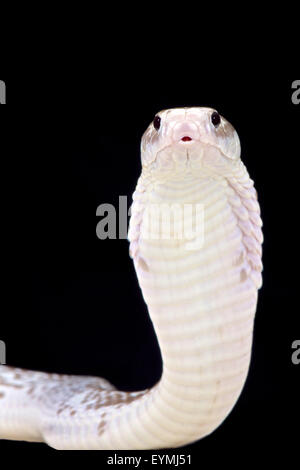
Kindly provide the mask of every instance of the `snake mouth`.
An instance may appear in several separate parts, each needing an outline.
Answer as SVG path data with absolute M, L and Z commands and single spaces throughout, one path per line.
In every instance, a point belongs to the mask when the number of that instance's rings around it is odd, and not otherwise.
M 186 142 L 188 141 L 192 141 L 192 138 L 188 136 L 183 136 L 181 139 L 181 141 Z

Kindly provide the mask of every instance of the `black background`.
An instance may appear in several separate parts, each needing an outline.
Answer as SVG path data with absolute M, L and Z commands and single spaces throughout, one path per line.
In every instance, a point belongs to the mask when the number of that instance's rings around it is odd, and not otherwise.
M 293 80 L 260 74 L 232 76 L 206 76 L 200 69 L 198 75 L 178 74 L 170 67 L 163 73 L 158 71 L 152 76 L 136 69 L 130 73 L 127 67 L 85 76 L 35 75 L 16 78 L 2 77 L 7 82 L 7 106 L 1 108 L 2 142 L 7 141 L 7 156 L 2 158 L 2 257 L 2 300 L 0 337 L 7 344 L 7 361 L 10 365 L 39 370 L 103 376 L 123 390 L 140 390 L 157 382 L 162 370 L 159 348 L 137 282 L 126 240 L 99 240 L 96 236 L 96 208 L 104 202 L 118 206 L 118 195 L 127 195 L 129 204 L 140 172 L 139 142 L 143 132 L 158 110 L 178 106 L 210 106 L 215 108 L 235 126 L 242 144 L 242 158 L 257 188 L 264 224 L 264 283 L 260 292 L 255 327 L 253 353 L 250 371 L 243 393 L 229 417 L 213 434 L 184 448 L 162 453 L 192 454 L 192 464 L 230 464 L 238 468 L 242 459 L 271 464 L 280 456 L 294 459 L 299 432 L 299 386 L 295 383 L 299 377 L 300 367 L 292 364 L 292 342 L 299 337 L 298 277 L 297 264 L 299 231 L 298 226 L 298 179 L 300 105 L 294 105 L 291 100 Z M 25 456 L 43 460 L 46 454 L 51 459 L 68 461 L 74 453 L 55 452 L 45 445 L 0 441 L 0 452 L 15 459 Z M 111 452 L 77 453 L 76 458 L 86 463 L 104 464 Z M 151 452 L 118 452 L 119 455 L 151 455 Z

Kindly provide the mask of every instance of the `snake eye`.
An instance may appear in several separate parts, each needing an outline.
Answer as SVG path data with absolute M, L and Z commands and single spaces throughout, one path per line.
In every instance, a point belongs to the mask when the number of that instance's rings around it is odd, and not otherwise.
M 154 120 L 153 121 L 154 128 L 158 131 L 160 127 L 161 119 L 159 116 L 155 116 Z
M 215 128 L 216 126 L 216 129 L 219 125 L 221 121 L 221 120 L 220 116 L 218 112 L 214 111 L 211 116 L 211 121 Z

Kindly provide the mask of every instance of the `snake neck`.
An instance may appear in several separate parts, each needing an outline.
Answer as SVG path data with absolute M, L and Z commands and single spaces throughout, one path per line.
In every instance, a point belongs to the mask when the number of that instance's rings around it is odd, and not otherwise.
M 231 175 L 225 177 L 211 173 L 201 177 L 187 172 L 181 180 L 177 177 L 154 184 L 148 174 L 142 175 L 135 193 L 129 234 L 130 252 L 133 258 L 139 282 L 159 341 L 163 362 L 163 374 L 159 383 L 128 406 L 126 423 L 130 422 L 133 429 L 131 438 L 127 432 L 128 445 L 138 446 L 136 437 L 154 447 L 178 446 L 209 434 L 224 420 L 234 405 L 241 391 L 247 375 L 251 351 L 253 322 L 257 299 L 257 291 L 261 283 L 261 223 L 255 189 L 244 166 L 240 164 Z M 184 226 L 190 229 L 184 234 Z M 123 433 L 121 425 L 118 432 Z
M 139 281 L 160 345 L 163 362 L 163 373 L 161 379 L 152 389 L 139 392 L 121 392 L 101 378 L 64 376 L 19 370 L 2 366 L 0 372 L 0 437 L 31 440 L 43 440 L 56 448 L 71 449 L 142 449 L 176 447 L 192 442 L 210 433 L 223 421 L 234 405 L 242 389 L 247 373 L 250 359 L 253 322 L 258 290 L 261 284 L 261 222 L 255 190 L 244 165 L 235 165 L 231 174 L 218 174 L 209 170 L 196 174 L 188 168 L 163 180 L 146 171 L 142 173 L 135 192 L 129 231 L 130 248 Z

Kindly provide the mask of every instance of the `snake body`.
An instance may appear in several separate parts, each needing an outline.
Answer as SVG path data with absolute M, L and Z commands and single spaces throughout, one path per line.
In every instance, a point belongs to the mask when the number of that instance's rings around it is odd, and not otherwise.
M 202 438 L 217 428 L 231 411 L 241 392 L 248 372 L 252 346 L 253 324 L 257 301 L 257 292 L 261 285 L 262 225 L 256 191 L 244 165 L 240 159 L 240 143 L 237 133 L 231 125 L 212 108 L 176 108 L 159 112 L 142 137 L 141 146 L 142 172 L 134 192 L 129 231 L 130 250 L 141 289 L 160 344 L 163 361 L 163 373 L 159 382 L 152 388 L 141 392 L 122 392 L 101 378 L 60 375 L 29 371 L 4 366 L 0 366 L 0 438 L 44 442 L 57 449 L 142 449 L 178 447 Z M 182 234 L 185 224 L 190 226 L 189 235 Z M 171 216 L 158 209 L 171 207 Z M 199 209 L 199 218 L 194 216 L 195 208 Z

